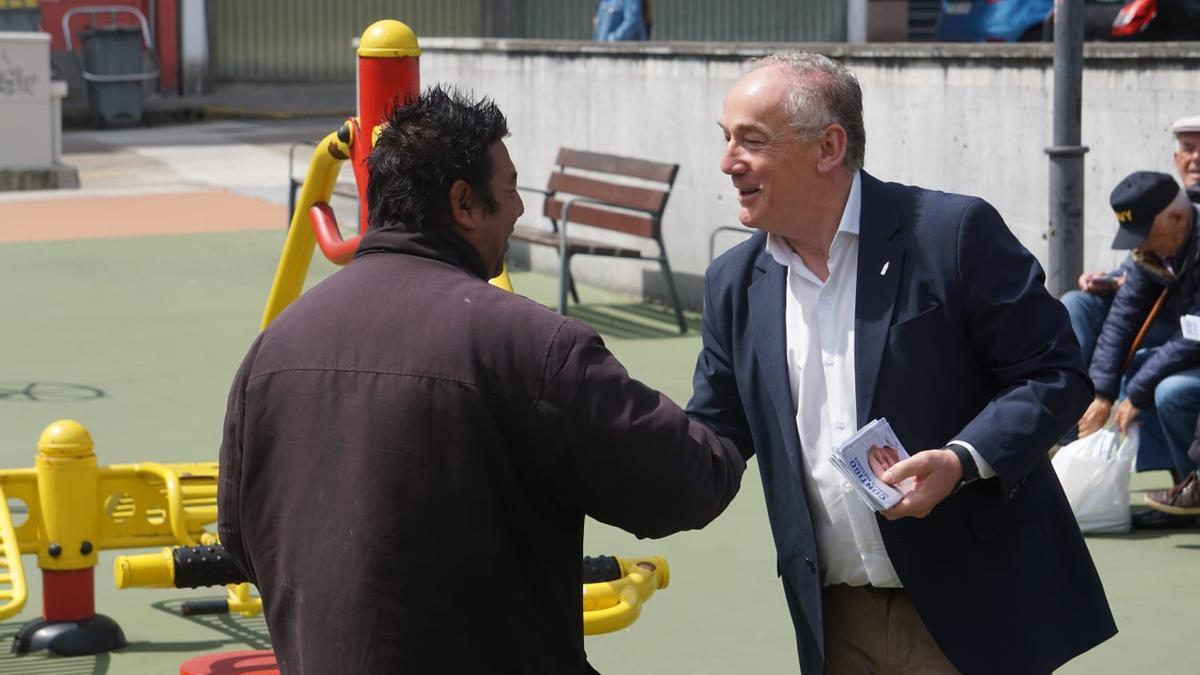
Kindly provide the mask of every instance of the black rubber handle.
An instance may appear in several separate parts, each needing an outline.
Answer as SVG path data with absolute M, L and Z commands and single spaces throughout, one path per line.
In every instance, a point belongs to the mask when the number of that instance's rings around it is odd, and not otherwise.
M 227 600 L 201 600 L 197 601 L 189 601 L 182 604 L 180 610 L 183 616 L 205 615 L 216 614 L 228 614 L 229 608 Z
M 239 583 L 247 581 L 244 574 L 235 566 L 230 556 L 222 545 L 211 546 L 179 547 L 173 550 L 175 586 L 179 588 L 194 588 Z
M 622 577 L 619 563 L 616 557 L 610 556 L 585 556 L 582 561 L 583 583 L 591 583 L 616 580 Z

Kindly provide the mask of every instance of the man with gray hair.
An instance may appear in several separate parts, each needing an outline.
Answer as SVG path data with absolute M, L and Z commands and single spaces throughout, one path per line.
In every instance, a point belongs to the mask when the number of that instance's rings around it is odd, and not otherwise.
M 1046 453 L 1084 410 L 1093 393 L 1062 305 L 1047 293 L 1039 263 L 1017 241 L 994 208 L 981 199 L 879 181 L 863 171 L 865 142 L 860 85 L 846 68 L 818 54 L 786 53 L 760 59 L 726 96 L 720 122 L 726 140 L 721 165 L 736 189 L 740 222 L 761 232 L 716 260 L 706 274 L 705 312 L 690 415 L 757 457 L 803 673 L 1046 674 L 1117 632 L 1098 576 Z M 876 515 L 830 462 L 830 454 L 858 428 L 885 417 L 911 455 L 883 472 L 885 483 L 912 486 L 899 504 Z

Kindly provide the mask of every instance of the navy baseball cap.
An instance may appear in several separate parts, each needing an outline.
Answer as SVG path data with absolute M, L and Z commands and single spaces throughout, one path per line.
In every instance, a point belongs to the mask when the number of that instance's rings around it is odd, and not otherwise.
M 1155 218 L 1179 195 L 1180 188 L 1173 177 L 1165 173 L 1140 171 L 1131 174 L 1121 181 L 1111 193 L 1110 202 L 1116 216 L 1119 228 L 1112 244 L 1112 249 L 1121 250 L 1136 249 L 1149 235 Z

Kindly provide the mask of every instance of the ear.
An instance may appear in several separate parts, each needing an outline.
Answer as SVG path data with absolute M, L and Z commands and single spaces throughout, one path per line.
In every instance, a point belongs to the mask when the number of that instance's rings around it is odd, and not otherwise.
M 447 196 L 447 206 L 451 215 L 451 223 L 467 229 L 474 229 L 478 226 L 471 212 L 474 201 L 474 196 L 469 184 L 463 180 L 457 180 L 451 186 Z
M 845 129 L 838 124 L 832 124 L 826 128 L 820 140 L 817 168 L 820 173 L 827 173 L 842 166 L 844 162 L 847 149 L 847 135 Z
M 1174 214 L 1177 218 L 1175 226 L 1181 234 L 1181 247 L 1185 244 L 1191 227 L 1192 211 L 1190 204 L 1181 208 L 1175 210 Z

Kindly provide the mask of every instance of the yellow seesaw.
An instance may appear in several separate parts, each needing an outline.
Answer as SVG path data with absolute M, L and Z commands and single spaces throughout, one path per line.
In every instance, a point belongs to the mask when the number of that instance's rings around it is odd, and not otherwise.
M 238 589 L 245 589 L 245 577 L 233 564 L 227 552 L 219 545 L 189 547 L 165 547 L 156 553 L 117 557 L 114 566 L 114 580 L 118 588 L 194 588 L 230 584 L 230 597 L 225 601 L 202 605 L 193 605 L 192 614 L 236 612 L 251 616 L 262 611 L 261 597 L 235 594 Z M 659 556 L 627 559 L 604 556 L 584 559 L 585 579 L 596 579 L 583 585 L 583 619 L 585 635 L 608 633 L 628 627 L 637 619 L 645 602 L 659 589 L 667 588 L 669 580 L 669 569 L 665 559 Z
M 62 656 L 93 654 L 123 647 L 126 641 L 118 624 L 94 611 L 94 569 L 99 551 L 165 545 L 195 545 L 215 543 L 217 537 L 203 528 L 216 520 L 217 462 L 165 464 L 154 462 L 106 466 L 98 466 L 91 437 L 84 425 L 71 420 L 60 420 L 48 425 L 39 438 L 34 468 L 0 470 L 0 621 L 21 612 L 28 597 L 21 554 L 35 554 L 43 576 L 43 617 L 26 624 L 17 635 L 14 651 L 22 653 L 47 649 Z M 21 501 L 28 511 L 24 521 L 16 526 L 8 502 Z

